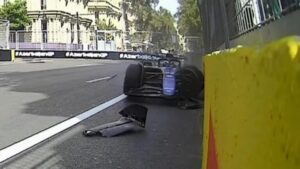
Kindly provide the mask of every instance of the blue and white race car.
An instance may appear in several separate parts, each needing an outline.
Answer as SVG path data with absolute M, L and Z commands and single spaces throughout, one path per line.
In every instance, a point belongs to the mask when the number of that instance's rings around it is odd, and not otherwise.
M 156 61 L 143 61 L 139 63 L 135 64 L 130 64 L 127 69 L 124 81 L 124 86 L 123 90 L 125 95 L 132 96 L 152 97 L 175 98 L 196 98 L 200 94 L 204 87 L 204 76 L 200 70 L 193 66 L 182 66 L 181 61 L 173 57 L 174 58 L 170 58 L 160 59 Z

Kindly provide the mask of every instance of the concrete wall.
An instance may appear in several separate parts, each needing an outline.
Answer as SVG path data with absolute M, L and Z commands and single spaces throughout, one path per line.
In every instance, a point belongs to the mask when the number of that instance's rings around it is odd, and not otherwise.
M 204 144 L 203 169 L 300 169 L 300 111 L 299 107 L 300 99 L 300 42 L 295 38 L 287 38 L 259 48 L 240 48 L 220 53 L 216 53 L 205 57 L 205 97 Z
M 186 52 L 185 57 L 184 65 L 191 65 L 195 66 L 200 70 L 203 72 L 203 57 L 204 53 L 203 55 L 204 51 L 203 53 L 193 53 L 189 52 L 191 53 L 187 53 Z

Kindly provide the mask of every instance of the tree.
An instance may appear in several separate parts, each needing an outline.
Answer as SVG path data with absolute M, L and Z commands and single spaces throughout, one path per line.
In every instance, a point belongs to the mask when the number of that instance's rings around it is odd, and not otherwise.
M 30 19 L 27 14 L 26 0 L 16 0 L 13 3 L 9 1 L 3 5 L 4 6 L 0 8 L 0 19 L 2 19 L 10 21 L 10 29 L 13 30 L 24 30 L 26 26 L 27 26 L 31 23 Z
M 137 18 L 133 21 L 133 25 L 134 24 L 136 30 L 140 31 L 144 31 L 149 30 L 149 26 L 153 16 L 154 8 L 159 2 L 159 0 L 128 0 L 129 4 L 130 4 L 127 9 L 128 11 L 129 12 Z
M 149 24 L 150 29 L 155 32 L 160 32 L 169 33 L 176 33 L 176 30 L 174 25 L 175 21 L 175 20 L 169 10 L 166 9 L 162 7 L 160 7 L 158 11 L 154 11 L 153 14 L 152 19 Z
M 159 10 L 154 12 L 153 17 L 151 21 L 149 26 L 152 32 L 153 32 L 152 37 L 152 42 L 156 44 L 158 48 L 163 49 L 172 49 L 177 48 L 177 34 L 175 26 L 174 27 L 175 20 L 171 13 L 167 9 L 160 7 Z
M 98 30 L 116 30 L 117 29 L 115 25 L 111 23 L 110 19 L 108 23 L 107 23 L 105 19 L 102 20 L 98 20 L 96 24 Z
M 133 23 L 134 28 L 138 31 L 132 37 L 132 42 L 137 43 L 142 43 L 149 42 L 148 45 L 154 45 L 157 50 L 164 49 L 174 49 L 177 45 L 174 39 L 177 40 L 177 34 L 175 26 L 174 27 L 175 20 L 171 13 L 167 9 L 160 7 L 157 11 L 156 8 L 157 4 L 158 6 L 159 0 L 126 0 L 130 3 L 125 6 L 127 10 L 132 15 L 136 17 Z
M 96 24 L 98 30 L 117 30 L 116 26 L 114 24 L 113 25 L 109 19 L 108 24 L 105 19 L 102 20 L 98 20 Z M 114 40 L 114 37 L 112 33 L 103 33 L 106 35 L 104 35 L 108 41 Z
M 176 15 L 178 18 L 178 26 L 179 32 L 181 35 L 188 36 L 201 36 L 202 30 L 201 23 L 200 12 L 198 7 L 197 0 L 178 0 L 178 1 L 180 5 L 179 9 Z

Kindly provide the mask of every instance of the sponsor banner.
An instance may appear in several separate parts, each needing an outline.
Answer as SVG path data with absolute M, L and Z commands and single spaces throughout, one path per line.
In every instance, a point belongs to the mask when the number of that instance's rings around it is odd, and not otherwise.
M 54 57 L 55 53 L 56 52 L 48 52 L 32 51 L 16 51 L 16 57 Z
M 126 60 L 158 60 L 162 58 L 161 56 L 157 55 L 149 54 L 145 53 L 125 52 L 117 52 L 97 51 L 40 51 L 18 50 L 14 53 L 16 57 L 29 57 L 50 58 L 85 58 L 104 59 L 108 59 L 119 60 L 117 59 Z
M 159 56 L 151 55 L 147 54 L 135 53 L 120 53 L 120 59 L 127 59 L 142 60 L 158 60 L 162 58 Z
M 108 53 L 106 52 L 66 52 L 65 57 L 70 58 L 102 58 L 104 59 L 108 57 Z

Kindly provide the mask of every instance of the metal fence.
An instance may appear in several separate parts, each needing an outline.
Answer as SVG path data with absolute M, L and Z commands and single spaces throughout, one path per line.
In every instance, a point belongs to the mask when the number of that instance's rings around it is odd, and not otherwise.
M 64 31 L 11 31 L 9 35 L 9 40 L 10 48 L 14 49 L 47 50 L 90 50 L 113 51 L 131 51 L 154 52 L 159 52 L 161 49 L 178 51 L 182 49 L 179 44 L 179 36 L 176 34 L 169 34 L 158 32 L 141 31 L 129 32 L 124 32 L 117 30 L 99 30 L 97 31 L 82 31 L 78 32 Z
M 237 33 L 235 34 L 231 34 L 231 38 L 233 38 L 237 36 L 239 36 L 252 30 L 261 27 L 265 24 L 277 19 L 280 19 L 282 15 L 286 14 L 294 10 L 299 9 L 300 5 L 300 0 L 241 0 L 240 2 L 236 1 L 235 3 L 236 15 L 230 20 L 229 24 L 231 27 L 236 26 Z M 233 1 L 230 2 L 233 3 Z
M 300 8 L 300 0 L 199 0 L 201 15 L 203 25 L 204 45 L 207 53 L 216 50 L 224 44 L 228 46 L 230 40 L 256 29 L 263 27 L 266 24 L 273 21 L 281 18 L 281 16 L 289 13 Z
M 42 50 L 88 50 L 95 49 L 95 43 L 96 39 L 94 34 L 88 31 L 73 32 L 69 31 L 25 31 L 11 31 L 9 34 L 9 43 L 11 49 L 19 49 Z
M 125 47 L 124 46 L 124 34 L 122 31 L 118 30 L 100 30 L 96 31 L 96 50 L 107 51 L 123 51 Z
M 9 48 L 9 28 L 10 24 L 9 21 L 5 20 L 0 20 L 0 49 L 5 49 Z
M 161 51 L 171 51 L 177 54 L 183 54 L 187 52 L 199 52 L 203 45 L 201 37 L 192 36 L 182 37 L 176 33 L 169 33 L 157 32 L 143 31 L 125 32 L 118 30 L 100 30 L 96 31 L 73 31 L 75 32 L 67 31 L 11 31 L 9 34 L 9 45 L 11 49 L 26 50 L 88 50 L 111 51 L 131 51 L 155 53 L 161 53 Z
M 184 37 L 184 51 L 188 52 L 188 53 L 192 52 L 193 53 L 203 53 L 203 38 L 198 36 L 188 36 Z
M 127 33 L 127 44 L 128 50 L 137 51 L 149 52 L 154 53 L 158 53 L 162 51 L 160 50 L 170 50 L 175 51 L 178 53 L 181 49 L 179 46 L 179 36 L 176 34 L 171 34 L 159 32 L 139 31 L 131 33 Z
M 127 50 L 140 51 L 154 53 L 159 53 L 163 51 L 170 51 L 173 53 L 179 54 L 183 54 L 192 52 L 194 53 L 198 53 L 202 52 L 203 42 L 202 37 L 194 36 L 189 36 L 183 37 L 178 34 L 174 33 L 169 33 L 171 34 L 160 32 L 138 31 L 137 32 L 126 34 Z

